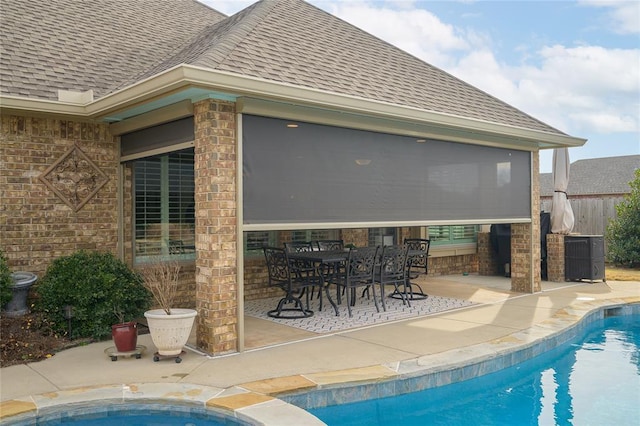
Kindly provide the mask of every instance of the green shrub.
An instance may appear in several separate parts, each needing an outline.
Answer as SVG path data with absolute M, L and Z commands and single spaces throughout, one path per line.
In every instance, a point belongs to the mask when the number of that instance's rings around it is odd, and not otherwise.
M 618 265 L 623 265 L 631 267 L 640 266 L 640 169 L 635 170 L 635 179 L 630 183 L 631 191 L 616 207 L 617 218 L 609 223 L 607 227 L 606 236 L 608 244 L 608 250 L 607 255 L 610 261 Z
M 111 336 L 111 325 L 123 321 L 129 321 L 142 316 L 150 304 L 151 296 L 143 284 L 140 276 L 111 253 L 80 251 L 69 256 L 61 257 L 52 261 L 37 289 L 39 298 L 35 308 L 42 312 L 57 332 L 66 333 L 69 326 L 64 314 L 66 304 L 72 306 L 71 338 L 84 338 L 103 339 Z
M 2 250 L 0 250 L 0 308 L 4 307 L 8 303 L 12 300 L 12 293 L 11 286 L 13 282 L 7 260 Z

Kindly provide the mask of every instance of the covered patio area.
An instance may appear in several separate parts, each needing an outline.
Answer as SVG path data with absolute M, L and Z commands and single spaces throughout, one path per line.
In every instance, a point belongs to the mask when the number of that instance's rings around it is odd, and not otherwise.
M 285 321 L 293 320 L 271 320 L 265 314 L 261 317 L 249 313 L 245 306 L 245 351 L 249 351 L 298 342 L 307 340 L 324 339 L 332 336 L 347 335 L 351 333 L 386 334 L 383 330 L 395 325 L 400 334 L 398 338 L 404 333 L 399 330 L 412 330 L 406 326 L 409 321 L 418 324 L 422 321 L 442 315 L 487 306 L 499 304 L 511 299 L 519 298 L 527 294 L 511 291 L 511 279 L 501 276 L 481 276 L 477 274 L 459 275 L 428 276 L 422 275 L 414 281 L 419 284 L 430 297 L 424 300 L 412 301 L 413 313 L 402 317 L 393 314 L 403 303 L 394 304 L 388 302 L 394 300 L 388 297 L 387 312 L 378 316 L 385 319 L 378 321 L 351 321 L 346 314 L 346 307 L 342 304 L 341 316 L 335 317 L 330 306 L 324 307 L 323 312 L 318 312 L 312 317 L 304 320 L 311 324 L 343 321 L 350 324 L 342 328 L 312 331 Z M 365 298 L 359 298 L 356 304 L 362 312 L 368 312 L 370 317 L 376 317 L 372 301 Z M 542 293 L 575 285 L 570 283 L 542 281 Z M 439 307 L 430 312 L 422 307 L 431 304 L 434 300 L 440 302 Z M 404 337 L 411 341 L 411 336 L 405 335 Z M 390 294 L 393 289 L 389 288 L 386 294 Z M 438 346 L 436 342 L 425 343 Z M 514 325 L 520 320 L 515 318 Z

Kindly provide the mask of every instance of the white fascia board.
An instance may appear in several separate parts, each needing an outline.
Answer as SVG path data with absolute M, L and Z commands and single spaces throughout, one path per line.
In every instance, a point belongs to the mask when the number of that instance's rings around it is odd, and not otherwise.
M 174 93 L 188 87 L 198 87 L 233 94 L 237 96 L 245 96 L 348 112 L 361 115 L 368 115 L 444 127 L 450 129 L 463 129 L 467 134 L 471 133 L 500 135 L 534 143 L 541 147 L 572 147 L 585 145 L 586 139 L 510 126 L 407 107 L 309 88 L 257 78 L 182 64 L 108 95 L 95 101 L 82 105 L 53 101 L 4 96 L 0 97 L 0 105 L 4 108 L 80 116 L 87 118 L 100 119 L 121 110 Z
M 14 96 L 8 96 L 4 95 L 0 97 L 0 109 L 6 110 L 25 111 L 50 114 L 87 117 L 86 106 L 75 103 L 71 103 L 59 101 L 34 99 Z
M 475 119 L 464 118 L 442 113 L 431 112 L 411 107 L 407 107 L 345 95 L 336 94 L 316 89 L 300 87 L 285 83 L 280 83 L 252 77 L 240 76 L 230 73 L 183 65 L 187 79 L 194 85 L 201 86 L 215 85 L 216 90 L 228 90 L 241 96 L 250 96 L 319 107 L 326 109 L 345 111 L 362 115 L 373 115 L 405 121 L 418 122 L 449 128 L 464 129 L 467 133 L 474 131 L 485 134 L 496 134 L 538 143 L 543 141 L 547 144 L 568 147 L 582 146 L 587 140 L 570 136 L 527 129 L 514 126 L 502 125 Z M 213 76 L 215 81 L 210 81 Z

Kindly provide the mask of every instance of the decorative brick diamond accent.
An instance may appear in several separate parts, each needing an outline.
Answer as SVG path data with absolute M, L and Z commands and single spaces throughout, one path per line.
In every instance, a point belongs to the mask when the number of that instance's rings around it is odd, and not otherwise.
M 76 212 L 80 210 L 107 182 L 108 178 L 86 155 L 80 148 L 74 146 L 61 157 L 38 178 L 61 199 L 66 204 Z

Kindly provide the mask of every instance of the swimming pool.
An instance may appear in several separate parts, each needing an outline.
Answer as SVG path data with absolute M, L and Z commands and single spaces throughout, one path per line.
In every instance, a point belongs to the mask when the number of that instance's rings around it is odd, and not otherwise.
M 185 405 L 177 405 L 157 403 L 139 404 L 106 403 L 101 405 L 91 403 L 62 407 L 58 410 L 54 410 L 38 417 L 37 422 L 39 426 L 147 426 L 236 426 L 251 425 L 251 423 L 200 407 Z M 36 419 L 33 418 L 10 424 L 14 426 L 21 426 L 32 425 L 36 423 Z
M 494 425 L 538 425 L 569 424 L 592 425 L 615 424 L 619 425 L 632 424 L 640 418 L 640 315 L 623 315 L 592 321 L 582 335 L 544 354 L 512 367 L 474 379 L 428 390 L 392 397 L 308 410 L 329 425 L 388 425 L 392 424 L 413 425 L 467 425 L 471 424 Z

